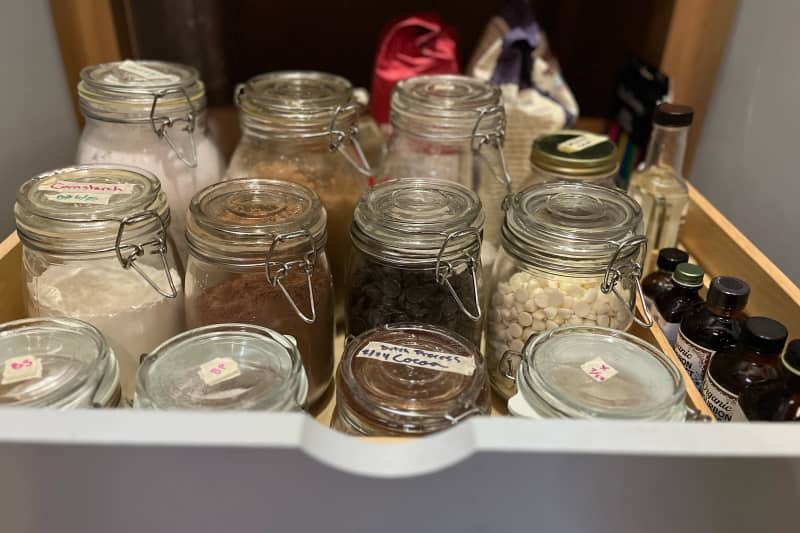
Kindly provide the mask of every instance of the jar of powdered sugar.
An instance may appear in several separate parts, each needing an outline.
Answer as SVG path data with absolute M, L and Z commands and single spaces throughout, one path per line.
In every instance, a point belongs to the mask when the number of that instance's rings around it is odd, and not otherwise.
M 30 317 L 75 317 L 96 326 L 109 341 L 119 361 L 123 400 L 131 403 L 139 357 L 184 329 L 182 283 L 174 248 L 167 233 L 170 223 L 170 210 L 158 179 L 153 174 L 137 168 L 114 165 L 86 165 L 66 168 L 45 173 L 28 180 L 18 190 L 15 211 L 17 231 L 23 246 L 26 306 Z

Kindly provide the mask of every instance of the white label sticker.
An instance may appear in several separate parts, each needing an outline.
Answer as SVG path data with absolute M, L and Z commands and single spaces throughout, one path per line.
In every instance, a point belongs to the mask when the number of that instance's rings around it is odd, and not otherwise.
M 475 369 L 475 360 L 471 357 L 466 357 L 453 354 L 424 350 L 417 347 L 409 347 L 387 343 L 373 342 L 369 343 L 357 353 L 355 357 L 374 359 L 385 362 L 401 364 L 438 371 L 455 373 L 471 377 Z
M 587 133 L 562 142 L 557 145 L 557 149 L 561 152 L 566 153 L 576 153 L 596 145 L 604 142 L 608 140 L 607 136 Z
M 618 371 L 606 363 L 601 358 L 597 358 L 583 363 L 580 368 L 593 379 L 598 382 L 605 382 L 617 375 Z
M 209 386 L 218 384 L 225 381 L 238 377 L 241 373 L 238 363 L 232 358 L 227 357 L 223 358 L 216 358 L 200 366 L 198 373 L 202 380 Z
M 134 75 L 141 80 L 150 81 L 156 80 L 177 81 L 181 78 L 173 74 L 165 73 L 137 62 L 129 60 L 125 60 L 115 68 Z
M 715 351 L 701 346 L 692 341 L 685 336 L 682 330 L 679 330 L 675 346 L 675 352 L 698 390 L 702 389 L 703 382 L 708 365 L 712 356 L 716 353 Z
M 21 356 L 6 360 L 4 364 L 3 374 L 1 384 L 6 385 L 37 378 L 41 378 L 42 374 L 42 364 L 39 358 L 32 356 Z
M 731 421 L 735 410 L 739 409 L 738 400 L 738 396 L 719 385 L 709 372 L 703 383 L 703 396 L 705 402 L 716 418 L 720 421 Z
M 105 194 L 75 193 L 60 193 L 47 196 L 49 200 L 60 203 L 81 204 L 87 204 L 108 205 L 111 195 Z
M 102 194 L 110 195 L 117 194 L 129 194 L 133 192 L 136 184 L 128 183 L 105 183 L 75 182 L 59 180 L 52 183 L 40 186 L 39 190 L 44 191 L 50 191 L 60 193 L 78 193 L 93 194 L 97 195 Z

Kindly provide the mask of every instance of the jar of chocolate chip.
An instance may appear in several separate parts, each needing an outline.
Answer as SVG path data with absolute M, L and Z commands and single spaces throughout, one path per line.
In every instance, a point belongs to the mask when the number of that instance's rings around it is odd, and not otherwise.
M 494 390 L 506 400 L 514 393 L 514 384 L 498 366 L 505 351 L 520 352 L 529 338 L 565 325 L 583 325 L 625 330 L 635 321 L 645 327 L 652 327 L 652 317 L 648 314 L 644 321 L 633 316 L 636 294 L 643 298 L 639 281 L 642 272 L 641 259 L 645 253 L 646 239 L 642 233 L 642 218 L 640 206 L 623 192 L 594 184 L 558 182 L 531 186 L 505 199 L 502 249 L 495 264 L 489 309 L 486 353 Z
M 444 329 L 420 324 L 407 323 L 380 327 L 366 332 L 348 342 L 337 371 L 336 382 L 337 399 L 331 427 L 348 434 L 364 436 L 420 436 L 446 429 L 470 416 L 491 414 L 490 394 L 485 362 L 476 345 L 465 338 Z
M 483 314 L 481 309 L 482 273 L 480 254 L 484 215 L 477 194 L 465 186 L 446 180 L 412 178 L 382 182 L 364 193 L 355 211 L 351 233 L 353 248 L 349 269 L 346 314 L 346 326 L 349 335 L 356 335 L 382 325 L 410 321 L 443 327 L 480 344 Z
M 224 181 L 204 189 L 192 199 L 187 224 L 187 239 L 190 250 L 186 278 L 186 307 L 187 325 L 191 328 L 220 323 L 243 323 L 263 326 L 296 339 L 309 381 L 308 403 L 313 409 L 324 397 L 332 381 L 334 324 L 333 311 L 333 290 L 329 265 L 326 253 L 326 212 L 316 194 L 304 186 L 286 181 L 253 178 Z

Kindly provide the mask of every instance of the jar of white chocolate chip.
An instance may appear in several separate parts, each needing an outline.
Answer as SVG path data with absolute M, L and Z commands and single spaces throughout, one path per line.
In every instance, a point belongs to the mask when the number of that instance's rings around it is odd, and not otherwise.
M 649 315 L 642 321 L 634 316 L 635 293 L 640 293 L 641 258 L 645 252 L 646 239 L 642 234 L 642 218 L 640 206 L 623 192 L 596 185 L 581 183 L 548 183 L 529 187 L 506 198 L 504 203 L 505 217 L 502 229 L 502 248 L 494 267 L 489 311 L 486 354 L 494 391 L 506 400 L 515 392 L 514 384 L 498 366 L 505 351 L 520 352 L 529 337 L 566 325 L 588 325 L 624 330 L 635 320 L 646 328 L 653 324 Z

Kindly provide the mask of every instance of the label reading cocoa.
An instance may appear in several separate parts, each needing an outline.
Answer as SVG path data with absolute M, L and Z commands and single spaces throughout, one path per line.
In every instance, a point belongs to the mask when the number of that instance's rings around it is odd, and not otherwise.
M 731 421 L 736 410 L 741 411 L 738 402 L 738 396 L 719 385 L 710 373 L 708 373 L 703 383 L 702 391 L 705 402 L 718 421 Z
M 388 363 L 401 364 L 437 371 L 447 372 L 470 376 L 475 372 L 475 362 L 472 357 L 466 357 L 453 354 L 424 350 L 417 347 L 410 347 L 373 341 L 359 350 L 355 357 L 373 359 Z
M 703 381 L 711 358 L 716 352 L 715 351 L 701 346 L 687 338 L 684 334 L 682 330 L 679 330 L 675 346 L 675 350 L 678 357 L 697 388 L 701 389 L 703 385 Z

